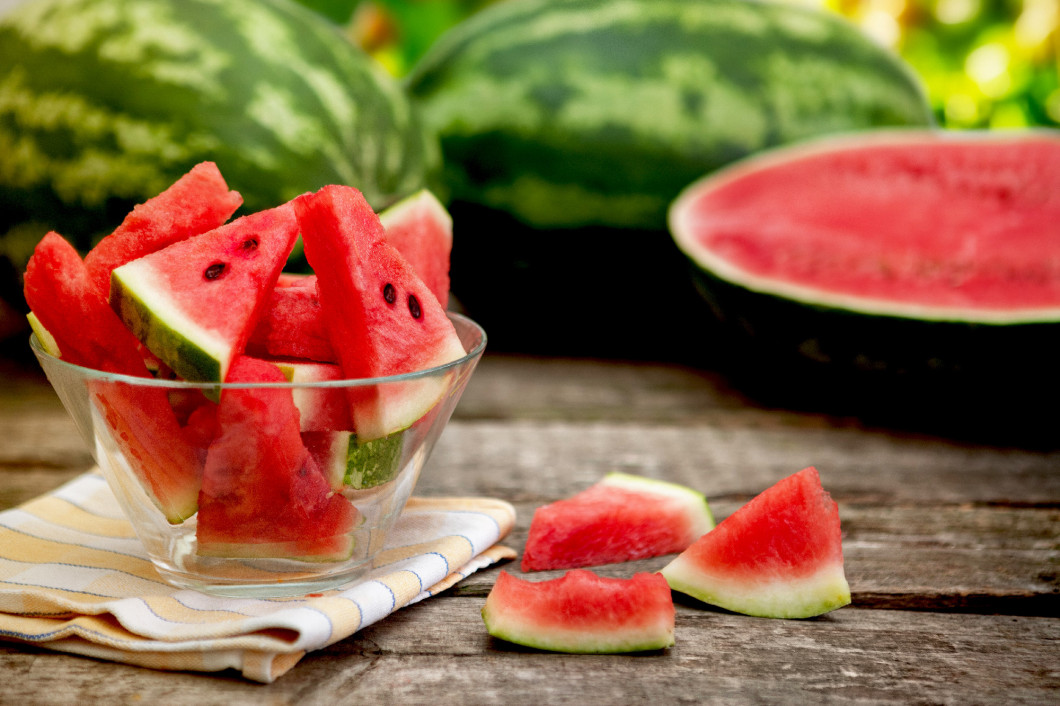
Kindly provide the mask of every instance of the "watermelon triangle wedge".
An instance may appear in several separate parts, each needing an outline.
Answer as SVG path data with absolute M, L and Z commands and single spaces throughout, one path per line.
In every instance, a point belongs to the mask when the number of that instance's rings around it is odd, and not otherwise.
M 321 309 L 338 362 L 347 378 L 373 378 L 414 373 L 462 359 L 466 352 L 439 301 L 396 248 L 386 242 L 384 226 L 360 192 L 354 188 L 333 185 L 297 198 L 293 203 L 297 211 L 306 257 L 316 274 Z M 427 376 L 362 389 L 351 397 L 351 414 L 357 436 L 362 442 L 380 438 L 409 427 L 436 405 L 444 389 L 444 379 Z
M 231 361 L 243 350 L 298 236 L 298 224 L 290 203 L 248 215 L 206 233 L 183 240 L 116 268 L 112 273 L 110 304 L 137 338 L 179 376 L 191 381 L 221 382 L 226 378 Z
M 763 617 L 786 618 L 808 618 L 828 612 L 851 603 L 850 592 L 843 567 L 840 521 L 837 505 L 823 488 L 816 468 L 808 467 L 768 488 L 704 535 L 660 571 L 672 588 L 702 601 L 734 612 Z

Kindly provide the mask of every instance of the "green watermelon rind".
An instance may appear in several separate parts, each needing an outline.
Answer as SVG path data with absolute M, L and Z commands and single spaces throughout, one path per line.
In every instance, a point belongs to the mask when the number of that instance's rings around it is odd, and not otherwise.
M 183 313 L 171 300 L 158 290 L 152 267 L 143 260 L 136 260 L 115 269 L 111 277 L 111 304 L 127 327 L 146 347 L 157 355 L 179 376 L 189 381 L 206 382 L 221 382 L 224 378 L 233 353 L 229 343 Z
M 838 15 L 784 4 L 720 0 L 691 3 L 672 0 L 573 0 L 561 3 L 528 0 L 492 5 L 442 36 L 411 72 L 406 83 L 430 128 L 439 135 L 453 199 L 508 212 L 526 224 L 542 228 L 606 225 L 624 228 L 663 229 L 667 206 L 680 189 L 703 174 L 758 150 L 816 135 L 888 125 L 934 125 L 934 117 L 923 87 L 909 66 Z
M 786 619 L 798 619 L 814 617 L 835 610 L 851 603 L 850 589 L 842 566 L 824 566 L 809 577 L 773 581 L 740 581 L 730 576 L 711 574 L 698 569 L 690 562 L 679 556 L 660 571 L 673 590 L 686 594 L 705 603 L 750 616 Z
M 331 487 L 338 492 L 350 490 L 357 491 L 375 488 L 391 481 L 400 473 L 404 456 L 405 430 L 399 430 L 387 436 L 360 442 L 354 432 L 345 431 L 317 432 L 330 435 L 326 460 L 320 465 Z
M 393 223 L 398 222 L 407 217 L 408 211 L 425 206 L 430 212 L 436 222 L 452 224 L 452 216 L 434 193 L 430 189 L 424 188 L 403 198 L 382 210 L 378 214 L 379 218 L 385 229 L 390 228 Z

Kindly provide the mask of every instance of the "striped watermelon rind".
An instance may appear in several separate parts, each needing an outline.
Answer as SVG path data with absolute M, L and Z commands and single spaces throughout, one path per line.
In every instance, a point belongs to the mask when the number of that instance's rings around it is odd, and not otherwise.
M 334 25 L 295 3 L 273 0 L 31 0 L 0 19 L 0 155 L 0 234 L 34 221 L 69 235 L 86 251 L 92 235 L 111 231 L 132 206 L 162 191 L 199 161 L 215 161 L 233 188 L 244 196 L 246 212 L 262 210 L 329 183 L 355 183 L 378 208 L 422 187 L 439 165 L 437 145 L 425 134 L 401 86 L 343 36 Z
M 781 4 L 740 0 L 521 0 L 492 5 L 442 36 L 408 76 L 407 83 L 430 128 L 440 136 L 447 180 L 455 198 L 513 214 L 517 219 L 540 228 L 601 224 L 626 228 L 665 228 L 665 210 L 679 190 L 695 179 L 735 159 L 767 147 L 821 134 L 887 125 L 931 125 L 934 118 L 920 82 L 897 56 L 876 44 L 838 15 Z

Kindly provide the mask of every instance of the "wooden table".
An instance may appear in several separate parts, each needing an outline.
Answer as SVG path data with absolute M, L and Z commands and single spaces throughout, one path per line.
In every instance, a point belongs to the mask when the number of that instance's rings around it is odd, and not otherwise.
M 0 642 L 0 704 L 76 703 L 254 704 L 419 703 L 444 704 L 643 703 L 945 703 L 949 704 L 1060 703 L 1060 453 L 1056 436 L 1025 444 L 955 438 L 869 423 L 860 417 L 827 415 L 749 400 L 719 375 L 688 366 L 487 354 L 425 472 L 417 493 L 425 495 L 480 494 L 506 499 L 517 507 L 520 519 L 508 544 L 521 551 L 534 507 L 579 491 L 613 469 L 686 483 L 706 493 L 719 520 L 777 479 L 813 464 L 840 506 L 852 605 L 818 619 L 799 621 L 758 619 L 712 610 L 677 599 L 677 644 L 670 650 L 645 655 L 573 656 L 525 650 L 488 638 L 478 613 L 500 568 L 479 572 L 436 598 L 414 605 L 327 649 L 312 654 L 272 685 L 251 684 L 235 676 L 156 672 Z M 0 509 L 15 506 L 87 470 L 93 463 L 61 406 L 30 363 L 5 368 L 0 406 Z M 599 569 L 615 576 L 662 567 L 662 558 Z

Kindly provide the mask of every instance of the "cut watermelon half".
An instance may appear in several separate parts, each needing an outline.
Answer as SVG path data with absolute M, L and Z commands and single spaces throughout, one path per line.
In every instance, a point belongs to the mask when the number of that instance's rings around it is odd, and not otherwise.
M 675 611 L 669 586 L 659 574 L 638 573 L 628 579 L 601 577 L 588 570 L 575 569 L 556 579 L 537 582 L 522 580 L 502 570 L 482 609 L 482 616 L 489 635 L 514 643 L 539 649 L 572 653 L 620 653 L 663 649 L 674 645 Z
M 449 269 L 453 237 L 453 222 L 450 214 L 431 191 L 423 189 L 380 212 L 379 216 L 389 243 L 397 248 L 436 297 L 444 309 L 448 306 L 450 282 Z
M 629 474 L 610 473 L 593 486 L 569 498 L 540 507 L 535 510 L 521 564 L 522 571 L 531 571 L 590 566 L 636 560 L 683 551 L 715 525 L 706 499 L 703 494 L 681 485 Z
M 110 304 L 140 341 L 183 379 L 195 381 L 224 381 L 233 358 L 241 354 L 299 233 L 292 206 L 286 205 L 249 215 L 214 230 L 174 244 L 113 270 Z
M 754 498 L 689 547 L 660 571 L 672 588 L 707 603 L 748 615 L 778 618 L 804 618 L 816 616 L 849 604 L 851 597 L 843 566 L 840 521 L 837 505 L 822 487 L 817 469 L 809 467 L 777 483 Z
M 117 267 L 187 238 L 207 232 L 223 225 L 242 203 L 242 196 L 236 191 L 230 191 L 215 163 L 202 161 L 164 191 L 133 209 L 114 232 L 102 239 L 85 257 L 85 264 L 96 287 L 104 298 L 109 297 L 111 272 Z
M 353 548 L 352 530 L 358 517 L 357 511 L 341 494 L 336 494 L 302 442 L 298 426 L 298 414 L 289 388 L 241 388 L 228 389 L 217 407 L 218 436 L 209 448 L 203 473 L 196 533 L 198 554 L 203 556 L 294 559 L 313 561 L 336 561 L 350 558 Z M 284 376 L 275 365 L 242 355 L 233 363 L 228 382 L 284 382 Z
M 373 378 L 411 373 L 451 363 L 466 354 L 453 326 L 439 302 L 396 249 L 386 242 L 382 223 L 359 191 L 350 187 L 328 186 L 313 194 L 306 194 L 295 200 L 307 259 L 317 275 L 321 307 L 340 366 L 347 378 Z M 373 388 L 361 388 L 351 396 L 351 413 L 358 438 L 365 441 L 381 438 L 408 427 L 426 414 L 440 399 L 445 381 L 434 376 L 381 384 Z

